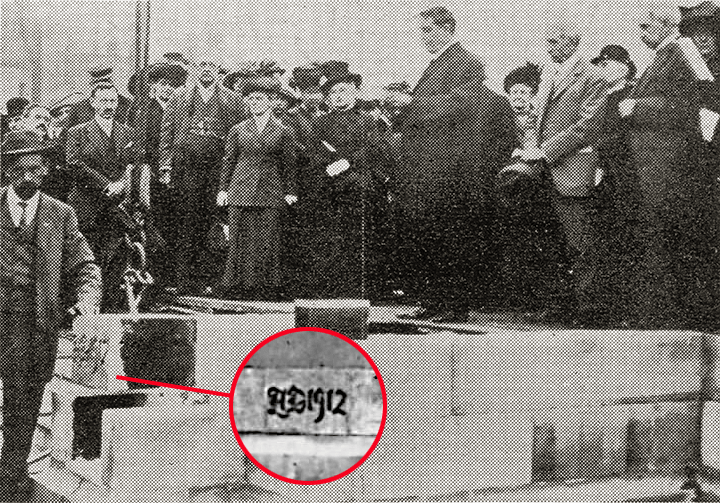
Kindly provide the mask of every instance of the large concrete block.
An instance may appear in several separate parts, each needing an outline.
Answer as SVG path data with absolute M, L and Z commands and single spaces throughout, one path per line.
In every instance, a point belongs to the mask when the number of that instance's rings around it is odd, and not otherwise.
M 427 419 L 447 416 L 452 413 L 451 403 L 453 380 L 452 348 L 454 333 L 440 333 L 429 336 L 406 336 L 398 335 L 378 337 L 370 336 L 368 340 L 359 342 L 376 364 L 385 383 L 388 401 L 388 414 L 394 414 L 395 428 L 411 431 L 421 427 Z
M 702 461 L 703 465 L 720 473 L 720 402 L 710 401 L 704 404 L 702 412 L 702 430 L 701 439 Z
M 157 407 L 106 410 L 103 414 L 102 458 L 105 462 L 104 484 L 117 493 L 127 494 L 157 491 L 179 487 L 179 482 L 194 478 L 190 472 L 192 460 L 187 457 L 195 451 L 194 445 L 197 441 L 198 432 L 207 432 L 207 426 L 213 416 L 220 414 L 218 409 L 202 406 L 192 406 L 172 409 Z
M 510 415 L 478 415 L 463 417 L 450 417 L 428 421 L 414 433 L 406 432 L 402 435 L 387 429 L 374 453 L 361 469 L 365 486 L 364 500 L 377 500 L 417 497 L 424 500 L 442 495 L 481 488 L 505 486 L 519 486 L 530 482 L 532 451 L 532 425 L 529 417 Z

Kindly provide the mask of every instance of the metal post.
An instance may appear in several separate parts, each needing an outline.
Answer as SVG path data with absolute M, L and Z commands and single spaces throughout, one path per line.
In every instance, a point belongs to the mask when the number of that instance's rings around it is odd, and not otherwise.
M 135 54 L 135 71 L 139 72 L 147 66 L 149 58 L 149 45 L 150 23 L 150 0 L 136 0 L 136 7 Z

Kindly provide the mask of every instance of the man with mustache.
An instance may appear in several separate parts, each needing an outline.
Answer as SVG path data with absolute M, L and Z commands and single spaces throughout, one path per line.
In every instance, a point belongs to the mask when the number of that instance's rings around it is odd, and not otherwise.
M 69 197 L 69 202 L 77 212 L 80 229 L 87 238 L 102 268 L 105 285 L 103 311 L 115 311 L 122 308 L 123 300 L 119 285 L 125 266 L 125 262 L 120 251 L 126 229 L 117 218 L 116 207 L 127 194 L 132 170 L 140 155 L 133 142 L 134 134 L 129 127 L 114 120 L 118 105 L 118 92 L 114 85 L 106 82 L 97 85 L 92 91 L 91 103 L 96 115 L 90 121 L 71 128 L 68 132 L 67 153 L 68 168 L 75 180 L 75 185 Z
M 68 129 L 91 120 L 95 116 L 95 111 L 92 105 L 92 96 L 79 102 L 72 107 L 67 118 L 67 125 Z M 113 85 L 113 71 L 112 67 L 100 65 L 89 69 L 91 91 L 96 86 L 102 83 Z M 127 123 L 127 118 L 133 101 L 122 95 L 118 94 L 118 101 L 117 110 L 115 114 L 115 120 L 123 124 Z
M 45 193 L 61 201 L 65 202 L 72 187 L 72 181 L 64 169 L 65 159 L 65 147 L 60 140 L 51 136 L 52 122 L 52 117 L 49 109 L 43 106 L 35 104 L 30 104 L 25 109 L 22 115 L 22 130 L 32 131 L 48 146 L 49 173 L 44 177 L 41 190 Z
M 94 256 L 82 234 L 78 231 L 77 218 L 72 208 L 38 191 L 48 170 L 47 147 L 32 131 L 10 132 L 2 145 L 2 164 L 10 186 L 0 189 L 0 377 L 3 383 L 3 443 L 0 461 L 0 501 L 23 501 L 28 499 L 33 491 L 33 483 L 28 474 L 27 462 L 45 386 L 52 376 L 57 352 L 58 334 L 66 316 L 96 314 L 100 293 L 100 272 L 94 261 Z
M 179 294 L 200 294 L 215 282 L 207 260 L 206 238 L 211 227 L 215 210 L 215 198 L 227 134 L 232 126 L 240 122 L 243 106 L 239 96 L 218 83 L 218 66 L 213 57 L 203 57 L 195 67 L 195 85 L 189 85 L 181 92 L 172 97 L 166 108 L 161 126 L 159 156 L 160 182 L 172 184 L 178 195 L 180 220 L 178 231 L 176 279 Z

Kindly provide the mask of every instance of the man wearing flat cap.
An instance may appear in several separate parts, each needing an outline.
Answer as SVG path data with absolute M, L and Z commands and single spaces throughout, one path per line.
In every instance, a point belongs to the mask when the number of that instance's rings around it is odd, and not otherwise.
M 10 132 L 2 145 L 2 166 L 10 185 L 0 189 L 0 377 L 3 383 L 3 444 L 0 459 L 0 501 L 22 501 L 28 499 L 33 489 L 27 464 L 45 386 L 52 376 L 57 352 L 59 330 L 72 316 L 96 314 L 101 292 L 101 277 L 92 252 L 85 239 L 78 229 L 77 218 L 72 208 L 38 191 L 48 167 L 45 152 L 46 146 L 32 131 Z
M 468 320 L 471 298 L 485 297 L 478 301 L 485 306 L 492 302 L 489 285 L 496 274 L 493 268 L 497 263 L 494 238 L 491 234 L 495 218 L 491 203 L 492 186 L 496 173 L 511 153 L 515 142 L 513 116 L 508 101 L 486 88 L 484 66 L 476 56 L 467 51 L 455 38 L 456 20 L 446 7 L 435 7 L 420 13 L 417 19 L 421 39 L 433 59 L 420 78 L 412 93 L 403 100 L 406 107 L 400 118 L 405 162 L 399 163 L 396 179 L 397 191 L 396 203 L 399 210 L 398 230 L 400 237 L 397 253 L 397 269 L 402 269 L 400 286 L 420 301 L 420 308 L 409 316 L 418 319 L 434 319 L 447 322 L 463 322 Z M 479 285 L 478 296 L 472 294 Z
M 171 182 L 181 203 L 179 210 L 180 216 L 176 276 L 179 293 L 203 293 L 215 280 L 211 278 L 210 265 L 206 263 L 206 238 L 211 227 L 215 211 L 216 193 L 226 138 L 230 128 L 241 120 L 244 108 L 239 96 L 218 83 L 218 65 L 211 56 L 200 59 L 195 68 L 196 84 L 174 95 L 170 100 L 163 116 L 160 137 L 159 160 L 160 179 L 164 183 Z
M 67 120 L 67 129 L 89 121 L 95 116 L 95 111 L 91 103 L 91 98 L 86 98 L 73 106 Z M 97 84 L 104 83 L 109 83 L 113 84 L 113 71 L 112 67 L 104 66 L 95 66 L 89 70 L 90 80 L 89 86 L 92 90 Z M 115 121 L 125 124 L 127 120 L 132 103 L 130 99 L 118 93 L 118 103 Z

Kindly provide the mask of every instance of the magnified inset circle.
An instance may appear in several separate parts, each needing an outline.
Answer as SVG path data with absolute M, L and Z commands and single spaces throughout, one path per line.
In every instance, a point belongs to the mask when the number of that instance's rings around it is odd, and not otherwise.
M 301 484 L 319 484 L 333 481 L 351 473 L 368 458 L 379 441 L 384 427 L 387 411 L 385 388 L 377 367 L 367 353 L 355 342 L 339 333 L 320 328 L 297 328 L 278 333 L 259 344 L 245 359 L 236 374 L 231 391 L 230 413 L 233 430 L 243 451 L 256 466 L 269 475 L 286 482 Z

